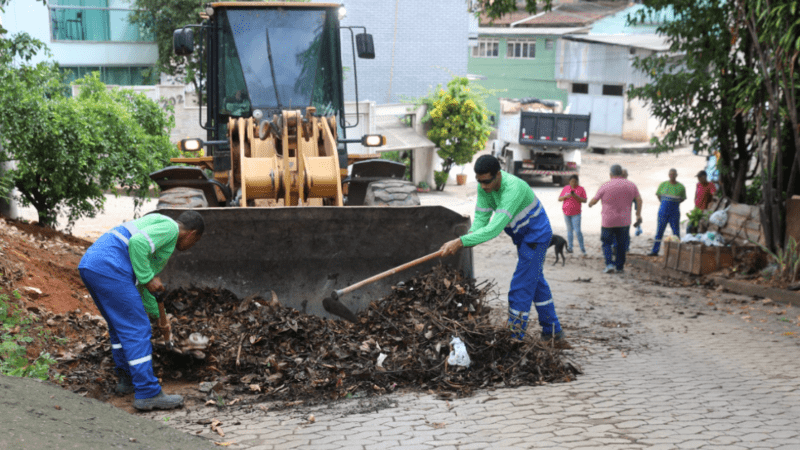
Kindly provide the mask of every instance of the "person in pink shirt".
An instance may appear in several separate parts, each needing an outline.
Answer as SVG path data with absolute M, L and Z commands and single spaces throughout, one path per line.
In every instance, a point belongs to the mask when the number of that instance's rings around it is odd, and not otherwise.
M 564 213 L 567 229 L 568 253 L 573 253 L 573 231 L 574 229 L 581 250 L 584 256 L 587 254 L 584 245 L 583 235 L 581 229 L 581 204 L 587 201 L 587 195 L 584 188 L 579 185 L 579 180 L 577 175 L 572 175 L 567 186 L 564 187 L 558 199 L 559 201 L 563 202 L 562 208 Z
M 707 172 L 703 170 L 697 174 L 698 182 L 696 188 L 695 203 L 695 207 L 704 210 L 708 208 L 716 192 L 716 188 L 714 184 L 709 182 L 707 178 Z
M 635 184 L 623 178 L 623 171 L 621 165 L 611 165 L 610 174 L 611 180 L 603 184 L 594 197 L 588 204 L 590 208 L 602 200 L 602 209 L 601 240 L 606 266 L 603 273 L 622 273 L 624 268 L 626 253 L 630 239 L 631 211 L 631 205 L 635 200 L 637 222 L 641 221 L 642 199 Z

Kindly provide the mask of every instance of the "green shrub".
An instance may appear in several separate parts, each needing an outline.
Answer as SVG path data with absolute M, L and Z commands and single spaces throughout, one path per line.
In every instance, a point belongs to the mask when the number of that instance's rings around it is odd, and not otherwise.
M 434 171 L 434 179 L 436 186 L 437 190 L 442 190 L 447 181 L 449 176 L 448 172 L 442 171 Z
M 37 339 L 33 336 L 38 336 L 40 342 L 47 343 L 55 340 L 46 329 L 40 326 L 34 326 L 36 318 L 10 302 L 8 296 L 0 293 L 0 374 L 11 376 L 36 378 L 44 381 L 51 377 L 50 368 L 58 362 L 47 352 L 41 352 L 39 356 L 32 360 L 27 357 L 27 346 Z M 52 378 L 59 382 L 63 380 L 63 376 L 53 373 Z M 18 291 L 14 291 L 15 297 L 19 295 Z

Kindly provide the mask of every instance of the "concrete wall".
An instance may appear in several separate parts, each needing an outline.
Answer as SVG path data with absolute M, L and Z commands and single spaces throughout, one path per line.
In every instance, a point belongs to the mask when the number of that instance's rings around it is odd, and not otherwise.
M 633 63 L 635 57 L 644 57 L 653 52 L 637 49 L 635 54 L 630 54 L 630 48 L 625 46 L 575 41 L 560 39 L 557 44 L 558 51 L 555 79 L 581 83 L 616 84 L 641 86 L 648 82 L 647 76 L 634 68 Z
M 646 141 L 663 133 L 663 127 L 652 117 L 650 108 L 639 99 L 632 99 L 627 96 L 627 91 L 630 86 L 644 86 L 648 81 L 648 77 L 633 67 L 633 62 L 636 57 L 642 58 L 651 55 L 652 51 L 635 48 L 635 54 L 631 54 L 630 47 L 616 45 L 560 40 L 557 45 L 558 55 L 556 66 L 556 76 L 559 86 L 571 93 L 572 83 L 585 83 L 589 85 L 589 95 L 570 94 L 570 112 L 583 114 L 592 113 L 592 131 L 603 133 L 608 131 L 599 131 L 599 118 L 621 124 L 613 127 L 615 131 L 609 133 L 634 141 Z M 623 85 L 623 97 L 602 96 L 602 85 Z M 577 99 L 589 99 L 578 104 Z
M 124 88 L 136 91 L 157 102 L 166 110 L 169 104 L 174 108 L 175 127 L 171 133 L 171 141 L 176 143 L 185 138 L 206 138 L 206 131 L 199 125 L 206 122 L 206 106 L 202 107 L 202 117 L 200 117 L 199 106 L 195 92 L 188 90 L 189 86 L 160 84 L 155 86 L 124 86 Z M 355 124 L 358 116 L 358 125 L 354 128 L 348 129 L 348 136 L 359 137 L 364 134 L 375 134 L 375 128 L 374 118 L 376 114 L 375 110 L 376 106 L 374 102 L 360 102 L 357 117 L 355 102 L 345 102 L 345 117 L 348 122 Z M 370 153 L 358 144 L 349 144 L 348 148 L 350 153 Z M 73 95 L 77 94 L 78 86 L 73 86 Z M 109 86 L 113 88 L 118 86 Z
M 489 89 L 503 90 L 487 98 L 487 106 L 499 118 L 500 109 L 499 98 L 518 98 L 533 97 L 556 100 L 566 103 L 567 99 L 567 92 L 558 88 L 555 78 L 556 54 L 556 46 L 554 41 L 553 49 L 548 50 L 544 47 L 547 39 L 558 40 L 558 36 L 529 36 L 521 35 L 517 37 L 499 37 L 499 53 L 497 58 L 480 58 L 472 57 L 470 52 L 468 69 L 470 74 L 479 76 L 483 79 L 473 82 Z M 507 43 L 509 39 L 536 39 L 536 51 L 534 59 L 507 59 Z
M 374 39 L 376 58 L 372 60 L 358 59 L 357 65 L 359 100 L 373 101 L 377 104 L 400 103 L 406 99 L 424 96 L 439 84 L 446 84 L 454 75 L 466 76 L 469 21 L 468 4 L 463 0 L 381 0 L 346 0 L 347 15 L 342 21 L 342 26 L 365 26 Z M 353 63 L 349 30 L 341 30 L 343 66 L 350 68 L 345 73 L 345 101 L 355 101 Z M 357 34 L 362 30 L 354 30 Z
M 122 42 L 90 42 L 80 41 L 68 42 L 52 40 L 49 8 L 41 2 L 32 0 L 11 0 L 2 14 L 2 23 L 10 35 L 25 32 L 45 43 L 49 48 L 53 55 L 52 59 L 64 66 L 120 66 L 155 65 L 158 54 L 156 43 Z M 30 62 L 37 63 L 48 59 L 41 52 Z

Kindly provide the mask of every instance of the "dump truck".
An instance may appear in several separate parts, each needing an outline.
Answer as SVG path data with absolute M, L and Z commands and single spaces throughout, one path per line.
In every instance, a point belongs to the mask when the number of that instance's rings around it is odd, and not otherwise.
M 206 66 L 205 91 L 197 93 L 206 108 L 205 121 L 200 120 L 207 136 L 182 140 L 178 147 L 192 155 L 171 159 L 174 164 L 150 175 L 161 189 L 157 211 L 175 218 L 188 207 L 202 213 L 207 227 L 201 241 L 187 252 L 176 252 L 162 272 L 161 278 L 168 287 L 226 288 L 241 298 L 255 294 L 316 316 L 331 317 L 322 307 L 322 299 L 333 291 L 437 250 L 444 242 L 468 232 L 471 219 L 439 206 L 418 206 L 414 185 L 402 180 L 405 167 L 397 163 L 347 154 L 348 144 L 357 143 L 367 147 L 381 146 L 386 140 L 377 134 L 348 139 L 347 130 L 355 126 L 345 121 L 341 35 L 348 37 L 353 51 L 353 77 L 357 77 L 356 58 L 374 58 L 374 41 L 365 28 L 340 26 L 341 4 L 321 3 L 267 2 L 221 2 L 207 4 L 200 24 L 183 27 L 174 31 L 173 46 L 178 55 L 199 55 Z M 430 269 L 437 260 L 368 286 L 340 300 L 355 312 L 390 292 L 390 287 L 418 272 Z M 472 252 L 467 249 L 443 261 L 472 276 Z
M 504 170 L 525 179 L 530 180 L 536 177 L 551 176 L 554 183 L 565 187 L 571 175 L 579 175 L 581 160 L 581 150 L 588 147 L 589 135 L 590 115 L 564 114 L 561 102 L 529 98 L 519 100 L 500 99 L 501 112 L 498 124 L 497 139 L 492 142 L 492 154 L 500 160 Z

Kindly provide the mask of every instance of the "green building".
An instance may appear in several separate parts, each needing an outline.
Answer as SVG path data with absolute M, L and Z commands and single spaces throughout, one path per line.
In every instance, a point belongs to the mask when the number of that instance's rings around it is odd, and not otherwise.
M 561 101 L 566 107 L 568 95 L 566 91 L 558 88 L 556 80 L 556 53 L 558 48 L 557 41 L 562 35 L 573 33 L 585 32 L 585 28 L 558 28 L 538 27 L 534 28 L 482 27 L 478 29 L 477 44 L 469 49 L 468 72 L 475 82 L 488 89 L 505 91 L 496 93 L 487 99 L 487 106 L 499 117 L 499 98 L 535 98 Z

